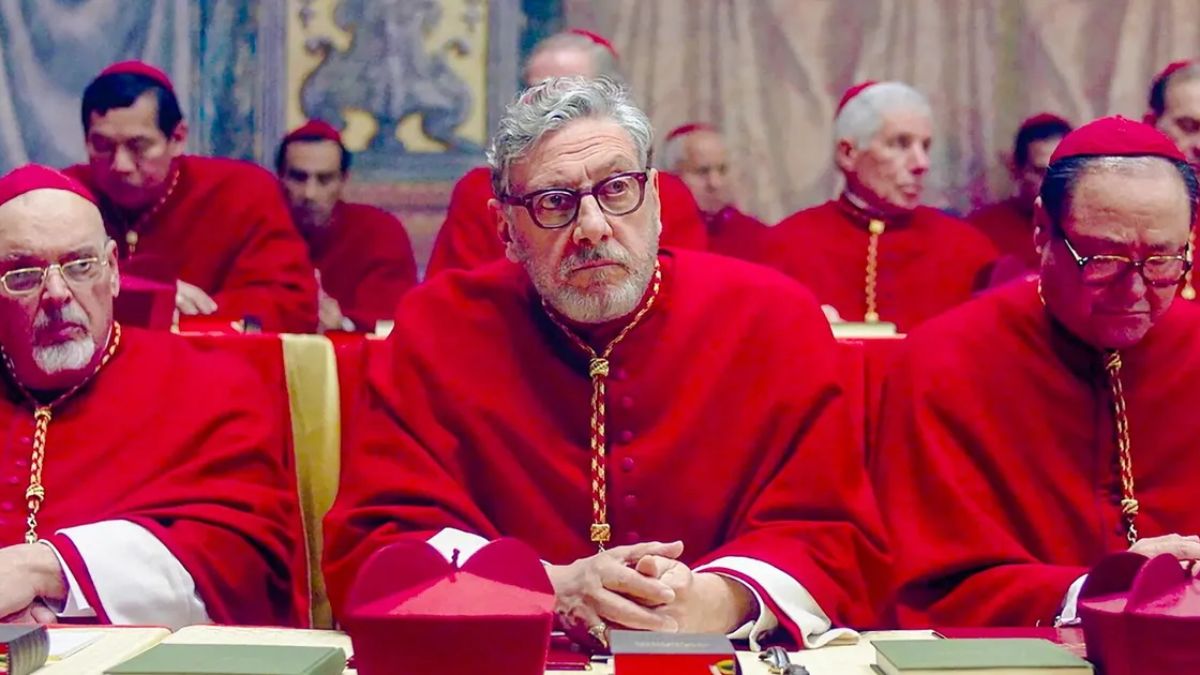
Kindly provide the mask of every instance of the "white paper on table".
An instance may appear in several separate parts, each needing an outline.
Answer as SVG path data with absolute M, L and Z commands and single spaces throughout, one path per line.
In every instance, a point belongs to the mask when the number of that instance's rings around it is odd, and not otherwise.
M 68 657 L 103 638 L 103 633 L 97 631 L 49 629 L 49 661 L 58 661 Z

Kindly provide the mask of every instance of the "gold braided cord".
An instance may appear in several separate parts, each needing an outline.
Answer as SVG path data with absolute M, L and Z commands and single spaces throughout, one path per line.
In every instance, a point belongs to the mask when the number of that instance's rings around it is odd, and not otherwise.
M 1195 300 L 1197 296 L 1196 290 L 1193 284 L 1193 268 L 1189 266 L 1185 274 L 1183 287 L 1180 292 L 1180 297 L 1186 300 Z M 1190 260 L 1196 247 L 1196 231 L 1193 227 L 1189 239 L 1188 256 Z
M 139 240 L 138 228 L 149 222 L 168 200 L 172 195 L 176 188 L 179 180 L 180 170 L 176 169 L 172 173 L 171 182 L 166 192 L 152 207 L 135 221 L 128 229 L 125 234 L 125 240 L 127 249 L 126 258 L 134 256 Z
M 606 423 L 606 382 L 610 369 L 610 357 L 614 349 L 641 321 L 654 305 L 660 291 L 662 278 L 660 265 L 656 259 L 649 297 L 644 305 L 599 354 L 563 322 L 562 322 L 543 296 L 542 305 L 547 316 L 568 338 L 574 345 L 589 357 L 589 374 L 593 387 L 591 402 L 590 446 L 591 454 L 591 490 L 593 522 L 590 527 L 589 538 L 603 551 L 607 542 L 611 540 L 611 527 L 607 520 L 607 496 L 606 473 L 607 452 Z
M 1104 366 L 1106 371 L 1112 400 L 1122 493 L 1121 506 L 1127 529 L 1127 537 L 1131 545 L 1139 541 L 1135 520 L 1139 510 L 1139 503 L 1136 497 L 1132 467 L 1129 427 L 1121 377 L 1122 360 L 1119 352 L 1114 350 L 1106 353 Z
M 110 341 L 99 364 L 86 378 L 47 404 L 39 404 L 36 399 L 17 378 L 10 359 L 7 354 L 3 355 L 6 365 L 17 388 L 34 409 L 35 428 L 32 440 L 32 452 L 29 484 L 25 494 L 28 512 L 25 542 L 31 544 L 39 541 L 37 530 L 38 523 L 37 517 L 45 497 L 45 489 L 42 481 L 49 425 L 52 420 L 54 408 L 68 399 L 83 387 L 111 360 L 119 345 L 121 337 L 121 327 L 119 323 L 114 322 Z
M 865 289 L 866 310 L 864 316 L 864 321 L 868 323 L 877 323 L 880 319 L 877 296 L 878 276 L 878 253 L 880 238 L 886 226 L 882 220 L 872 219 L 869 223 L 869 238 L 867 251 Z

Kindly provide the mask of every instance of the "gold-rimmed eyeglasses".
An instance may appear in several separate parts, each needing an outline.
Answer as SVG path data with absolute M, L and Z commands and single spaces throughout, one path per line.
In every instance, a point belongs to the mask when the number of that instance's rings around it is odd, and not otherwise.
M 108 260 L 98 256 L 92 256 L 44 266 L 20 268 L 0 274 L 0 284 L 8 294 L 18 296 L 31 294 L 42 288 L 51 270 L 58 270 L 68 284 L 78 284 L 92 281 L 98 278 L 103 268 L 108 265 Z

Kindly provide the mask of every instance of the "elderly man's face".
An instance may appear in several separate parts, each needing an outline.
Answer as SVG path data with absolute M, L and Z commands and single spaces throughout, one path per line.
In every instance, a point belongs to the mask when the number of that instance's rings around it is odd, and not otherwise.
M 681 140 L 681 156 L 672 169 L 688 185 L 702 212 L 715 215 L 732 202 L 731 188 L 729 180 L 728 152 L 722 136 L 714 131 L 700 130 L 685 135 Z
M 0 274 L 97 258 L 93 265 L 78 263 L 65 271 L 54 267 L 45 274 L 44 283 L 26 293 L 13 292 L 0 284 L 0 345 L 11 361 L 16 378 L 30 390 L 64 390 L 83 380 L 95 366 L 105 346 L 113 321 L 113 300 L 118 291 L 116 244 L 107 238 L 99 211 L 88 201 L 72 193 L 58 190 L 35 190 L 0 206 Z
M 930 165 L 928 152 L 932 142 L 932 121 L 928 115 L 916 109 L 899 108 L 884 113 L 881 128 L 865 146 L 857 147 L 848 139 L 839 140 L 837 163 L 846 176 L 847 184 L 852 193 L 868 202 L 871 207 L 886 213 L 909 212 L 919 205 L 924 187 L 924 178 Z
M 115 204 L 126 209 L 146 208 L 158 199 L 169 177 L 172 163 L 185 150 L 187 127 L 182 120 L 170 136 L 163 134 L 158 125 L 158 103 L 153 93 L 148 92 L 139 97 L 130 107 L 109 109 L 105 114 L 92 113 L 86 136 L 86 145 L 92 177 L 102 192 Z
M 1090 167 L 1078 179 L 1061 227 L 1067 238 L 1052 232 L 1039 200 L 1035 206 L 1035 218 L 1039 228 L 1038 242 L 1042 249 L 1041 277 L 1044 298 L 1052 314 L 1078 338 L 1100 349 L 1122 349 L 1139 342 L 1172 303 L 1178 286 L 1151 287 L 1142 275 L 1130 268 L 1106 283 L 1088 283 L 1067 243 L 1081 256 L 1114 255 L 1139 260 L 1152 255 L 1175 255 L 1184 253 L 1190 234 L 1190 209 L 1185 186 L 1176 169 L 1165 160 L 1147 160 L 1119 167 Z
M 286 148 L 280 179 L 295 222 L 303 229 L 310 230 L 324 226 L 329 223 L 334 208 L 341 196 L 346 177 L 341 170 L 341 145 L 331 140 L 293 141 Z
M 1174 141 L 1193 166 L 1200 166 L 1200 78 L 1170 83 L 1164 95 L 1164 111 L 1162 116 L 1156 120 L 1156 126 Z
M 564 227 L 547 230 L 536 225 L 527 209 L 521 206 L 502 206 L 494 199 L 490 205 L 496 216 L 509 258 L 524 265 L 538 292 L 557 310 L 570 319 L 585 323 L 599 323 L 627 315 L 637 307 L 653 274 L 661 228 L 656 172 L 650 169 L 641 206 L 627 215 L 615 216 L 603 211 L 590 193 L 581 200 L 575 221 Z M 548 188 L 585 190 L 618 173 L 645 171 L 629 133 L 609 119 L 579 119 L 543 136 L 524 157 L 511 167 L 509 193 L 517 197 Z

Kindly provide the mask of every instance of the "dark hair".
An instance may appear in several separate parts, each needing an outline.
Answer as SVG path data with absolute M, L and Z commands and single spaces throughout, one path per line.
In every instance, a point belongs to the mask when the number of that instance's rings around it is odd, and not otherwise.
M 173 92 L 163 86 L 150 77 L 133 73 L 117 73 L 99 76 L 89 84 L 83 95 L 81 110 L 81 120 L 85 133 L 90 128 L 91 114 L 96 113 L 104 116 L 110 109 L 131 107 L 144 93 L 150 92 L 154 94 L 157 105 L 157 125 L 165 136 L 171 136 L 182 119 L 182 113 L 177 99 Z
M 1062 232 L 1061 223 L 1075 186 L 1080 177 L 1089 170 L 1090 166 L 1104 159 L 1121 159 L 1116 157 L 1093 155 L 1082 155 L 1069 157 L 1053 162 L 1048 168 L 1039 193 L 1043 207 L 1054 230 Z M 1195 222 L 1200 194 L 1200 189 L 1195 172 L 1187 162 L 1164 157 L 1142 155 L 1137 157 L 1148 157 L 1170 162 L 1180 176 L 1187 190 L 1190 209 L 1190 224 Z
M 1029 147 L 1032 143 L 1053 138 L 1060 138 L 1068 134 L 1073 129 L 1065 120 L 1057 119 L 1049 119 L 1025 125 L 1019 130 L 1015 138 L 1013 150 L 1013 158 L 1015 166 L 1020 167 L 1026 166 L 1029 160 Z
M 1178 76 L 1184 73 L 1188 74 L 1187 80 L 1196 78 L 1200 73 L 1195 62 L 1185 65 L 1164 77 L 1159 77 L 1154 81 L 1150 90 L 1148 102 L 1149 107 L 1154 116 L 1158 118 L 1164 114 L 1166 105 L 1165 98 L 1168 88 L 1173 80 Z
M 293 142 L 315 142 L 333 140 L 326 137 L 314 134 L 312 135 L 303 135 L 285 139 L 279 146 L 276 154 L 275 167 L 278 176 L 283 174 L 286 157 L 286 150 Z M 343 143 L 337 142 L 341 152 L 340 169 L 343 175 L 347 173 L 352 163 L 352 153 L 349 152 Z

